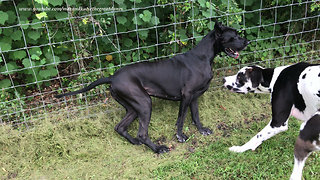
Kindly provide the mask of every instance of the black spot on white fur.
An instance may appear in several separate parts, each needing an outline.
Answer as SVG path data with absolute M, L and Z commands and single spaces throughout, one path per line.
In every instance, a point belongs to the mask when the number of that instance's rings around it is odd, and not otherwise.
M 317 141 L 319 140 L 320 126 L 320 120 L 319 122 L 320 115 L 314 115 L 307 123 L 304 127 L 302 131 L 300 131 L 299 137 L 303 140 L 312 142 L 313 141 Z
M 302 77 L 302 79 L 305 79 L 306 78 L 306 74 L 305 73 Z
M 262 136 L 262 134 L 259 135 L 258 133 L 257 138 L 263 137 Z
M 299 111 L 303 112 L 306 108 L 306 105 L 304 100 L 297 87 L 297 83 L 301 74 L 306 68 L 310 66 L 309 64 L 302 62 L 304 63 L 299 63 L 292 65 L 288 68 L 283 69 L 279 75 L 273 89 L 271 103 L 272 101 L 273 114 L 277 114 L 277 119 L 272 121 L 270 124 L 271 128 L 276 127 L 284 126 L 284 124 L 287 120 L 292 106 L 293 104 Z M 281 101 L 278 100 L 277 103 L 273 103 L 277 99 L 281 99 Z M 290 94 L 290 96 L 283 96 L 283 94 Z M 282 113 L 283 111 L 288 113 Z
M 240 74 L 239 72 L 237 76 L 237 80 L 236 84 L 238 88 L 245 86 L 243 85 L 249 80 L 245 77 L 247 76 L 242 72 L 240 72 Z

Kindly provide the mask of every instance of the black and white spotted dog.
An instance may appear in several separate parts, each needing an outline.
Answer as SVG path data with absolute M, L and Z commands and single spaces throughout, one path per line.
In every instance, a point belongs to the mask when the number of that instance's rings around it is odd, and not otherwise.
M 298 63 L 293 65 L 283 66 L 275 68 L 263 68 L 259 66 L 248 66 L 241 69 L 236 75 L 227 77 L 224 78 L 224 86 L 231 91 L 238 93 L 246 93 L 250 92 L 257 93 L 271 93 L 272 114 L 272 118 L 269 124 L 242 146 L 234 146 L 228 149 L 231 151 L 238 152 L 243 152 L 249 150 L 254 150 L 264 141 L 279 133 L 288 129 L 288 120 L 290 115 L 304 121 L 301 126 L 299 135 L 295 143 L 294 158 L 294 167 L 290 179 L 301 179 L 304 165 L 307 158 L 313 151 L 320 150 L 320 141 L 319 137 L 320 131 L 320 64 L 317 65 L 305 63 Z

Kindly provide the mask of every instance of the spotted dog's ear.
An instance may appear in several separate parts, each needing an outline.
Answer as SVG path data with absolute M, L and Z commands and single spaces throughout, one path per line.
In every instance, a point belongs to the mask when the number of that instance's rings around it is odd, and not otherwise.
M 247 70 L 247 72 L 246 72 L 248 77 L 250 78 L 252 83 L 252 87 L 255 88 L 259 86 L 260 84 L 264 82 L 263 76 L 262 73 L 262 69 L 258 67 L 255 67 L 255 66 Z

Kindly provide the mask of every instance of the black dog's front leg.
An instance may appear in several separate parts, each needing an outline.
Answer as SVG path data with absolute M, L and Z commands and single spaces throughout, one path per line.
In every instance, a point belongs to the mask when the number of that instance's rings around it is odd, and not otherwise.
M 183 126 L 185 118 L 187 113 L 187 109 L 190 104 L 191 98 L 189 97 L 184 97 L 181 101 L 179 111 L 179 113 L 176 125 L 177 125 L 177 132 L 176 136 L 179 142 L 184 142 L 189 138 L 181 131 L 183 130 Z
M 199 118 L 198 103 L 197 98 L 196 98 L 190 103 L 190 107 L 192 119 L 193 122 L 196 126 L 199 131 L 202 135 L 207 135 L 212 134 L 212 132 L 209 128 L 203 127 L 202 123 L 201 123 Z

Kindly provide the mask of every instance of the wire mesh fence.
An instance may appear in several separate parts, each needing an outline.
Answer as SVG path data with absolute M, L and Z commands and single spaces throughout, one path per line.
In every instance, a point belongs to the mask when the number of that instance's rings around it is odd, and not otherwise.
M 81 88 L 100 77 L 112 75 L 118 68 L 130 64 L 145 61 L 161 60 L 188 51 L 205 35 L 213 28 L 216 20 L 239 30 L 251 43 L 237 60 L 227 57 L 223 54 L 214 60 L 213 69 L 215 76 L 212 82 L 213 90 L 221 85 L 220 81 L 223 76 L 244 65 L 255 63 L 270 67 L 303 61 L 314 62 L 319 62 L 319 16 L 320 1 L 286 0 L 282 1 L 276 0 L 259 1 L 249 0 L 152 0 L 148 1 L 136 0 L 128 0 L 90 1 L 77 2 L 73 0 L 42 0 L 28 1 L 0 0 L 0 90 L 0 124 L 24 125 L 27 129 L 33 122 L 52 114 L 64 110 L 71 114 L 80 110 L 105 105 L 110 112 L 116 108 L 110 101 L 106 101 L 109 97 L 107 86 L 102 86 L 85 94 L 58 100 L 52 97 L 56 94 Z M 94 115 L 89 112 L 88 116 Z

